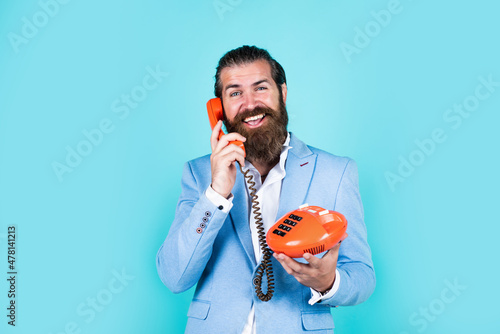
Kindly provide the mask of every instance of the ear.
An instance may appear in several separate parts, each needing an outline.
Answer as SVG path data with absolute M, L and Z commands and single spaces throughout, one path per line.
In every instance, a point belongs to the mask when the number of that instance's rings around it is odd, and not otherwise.
M 286 83 L 284 83 L 281 85 L 282 91 L 283 101 L 285 106 L 286 106 L 287 92 L 287 87 Z

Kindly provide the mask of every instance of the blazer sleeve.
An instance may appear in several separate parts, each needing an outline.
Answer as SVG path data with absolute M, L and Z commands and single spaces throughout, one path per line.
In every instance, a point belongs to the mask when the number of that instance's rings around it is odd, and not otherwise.
M 371 251 L 367 241 L 367 232 L 364 220 L 363 208 L 359 191 L 358 176 L 358 172 L 356 164 L 353 160 L 349 160 L 346 165 L 339 186 L 337 193 L 334 210 L 344 214 L 348 222 L 348 226 L 347 230 L 348 236 L 340 245 L 337 267 L 340 277 L 340 284 L 338 290 L 331 298 L 321 301 L 319 304 L 334 306 L 356 305 L 367 300 L 374 290 L 376 282 L 371 255 Z
M 204 193 L 206 185 L 200 184 L 193 171 L 192 165 L 189 161 L 184 167 L 182 178 L 182 191 L 176 208 L 175 217 L 166 239 L 159 249 L 156 259 L 157 270 L 161 280 L 173 293 L 179 293 L 187 290 L 196 284 L 200 278 L 211 256 L 215 239 L 228 214 L 220 210 L 208 199 Z

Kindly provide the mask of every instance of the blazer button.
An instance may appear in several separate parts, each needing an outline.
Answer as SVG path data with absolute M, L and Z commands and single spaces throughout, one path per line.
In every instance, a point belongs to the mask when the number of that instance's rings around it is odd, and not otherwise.
M 207 223 L 209 219 L 207 217 L 203 217 L 202 220 L 204 223 Z
M 210 217 L 211 216 L 211 212 L 210 211 L 206 211 L 205 214 L 206 217 Z
M 203 230 L 202 228 L 198 227 L 196 230 L 197 233 L 200 234 L 204 231 Z
M 206 227 L 206 224 L 204 223 L 200 223 L 200 226 L 202 229 Z

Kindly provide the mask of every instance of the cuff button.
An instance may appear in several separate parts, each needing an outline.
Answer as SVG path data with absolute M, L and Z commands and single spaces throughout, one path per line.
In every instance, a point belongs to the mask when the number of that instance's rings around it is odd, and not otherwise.
M 199 227 L 199 228 L 196 229 L 196 231 L 199 235 L 200 234 L 203 232 L 203 229 Z
M 210 211 L 206 211 L 205 214 L 206 217 L 210 217 L 211 216 L 211 212 Z

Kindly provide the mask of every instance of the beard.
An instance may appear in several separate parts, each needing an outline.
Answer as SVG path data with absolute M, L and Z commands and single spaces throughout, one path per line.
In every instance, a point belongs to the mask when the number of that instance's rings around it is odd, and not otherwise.
M 228 120 L 224 114 L 224 124 L 228 132 L 237 132 L 247 139 L 244 143 L 246 154 L 246 159 L 251 162 L 255 162 L 261 164 L 274 164 L 278 162 L 281 153 L 282 147 L 287 137 L 287 130 L 288 118 L 287 111 L 280 93 L 280 99 L 279 110 L 275 110 L 270 108 L 257 107 L 252 110 L 247 110 L 236 115 L 233 121 Z M 243 120 L 249 117 L 254 116 L 264 114 L 268 122 L 256 128 L 249 129 L 245 126 Z

